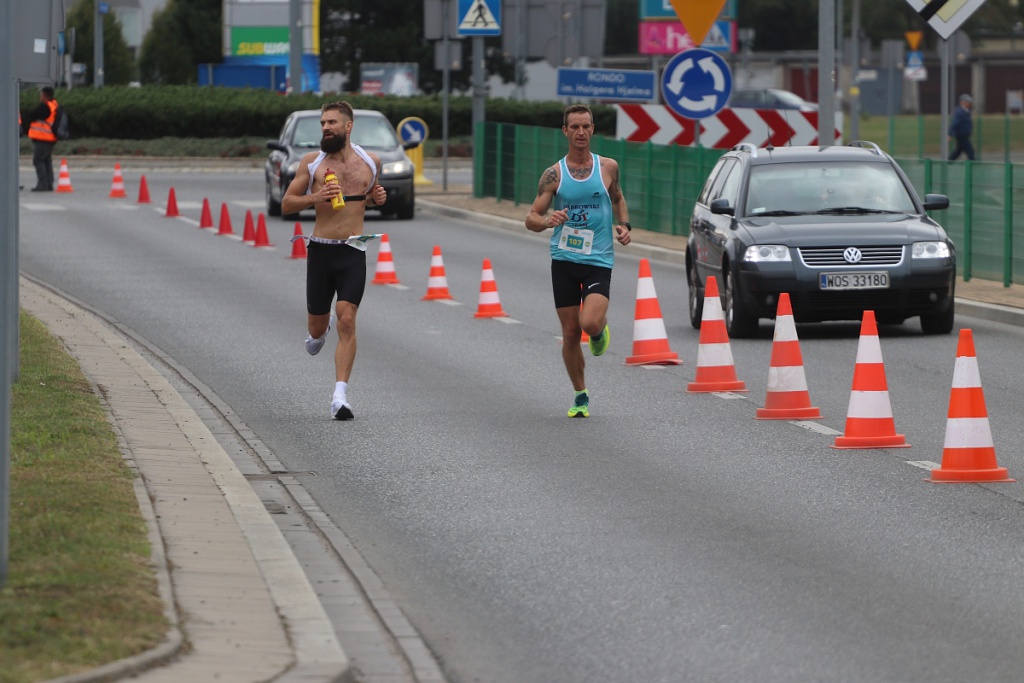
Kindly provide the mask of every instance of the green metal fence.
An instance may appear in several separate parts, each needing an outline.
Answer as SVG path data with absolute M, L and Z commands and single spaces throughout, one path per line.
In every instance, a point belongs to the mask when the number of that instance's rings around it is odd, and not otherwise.
M 1013 282 L 1024 282 L 1024 235 L 1018 235 L 1014 225 L 1024 225 L 1024 163 L 945 161 L 922 158 L 896 158 L 921 196 L 937 192 L 950 198 L 950 209 L 932 212 L 957 246 L 959 272 L 965 279 L 978 278 L 1003 282 L 1006 287 Z M 630 210 L 631 220 L 635 226 L 667 234 L 685 235 L 695 198 L 722 150 L 631 142 L 596 136 L 591 143 L 593 152 L 618 160 L 622 187 Z M 475 130 L 474 195 L 529 206 L 535 197 L 542 172 L 567 153 L 567 140 L 560 129 L 484 122 Z

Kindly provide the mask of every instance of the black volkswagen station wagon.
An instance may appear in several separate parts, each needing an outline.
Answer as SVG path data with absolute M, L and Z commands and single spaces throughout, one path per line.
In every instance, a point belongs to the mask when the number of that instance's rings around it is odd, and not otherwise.
M 924 212 L 949 208 L 948 196 L 928 193 L 922 202 L 900 166 L 875 144 L 858 140 L 847 146 L 762 148 L 743 143 L 721 156 L 698 196 L 692 215 L 686 253 L 691 325 L 700 328 L 707 278 L 713 275 L 718 283 L 729 336 L 738 338 L 754 336 L 760 318 L 775 318 L 780 293 L 789 292 L 795 321 L 860 320 L 865 310 L 874 310 L 878 324 L 899 324 L 909 317 L 919 316 L 925 334 L 949 334 L 954 324 L 955 247 L 941 226 Z

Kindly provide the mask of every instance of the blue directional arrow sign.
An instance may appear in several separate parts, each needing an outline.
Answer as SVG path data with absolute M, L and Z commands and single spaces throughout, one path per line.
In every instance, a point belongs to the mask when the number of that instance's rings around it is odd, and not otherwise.
M 682 117 L 697 120 L 712 116 L 726 105 L 732 90 L 732 77 L 727 63 L 715 52 L 701 48 L 691 48 L 675 55 L 669 61 L 664 70 L 661 83 L 662 95 L 666 105 Z
M 402 120 L 398 126 L 398 131 L 403 143 L 423 143 L 427 139 L 428 133 L 427 125 L 421 118 L 415 117 L 409 117 Z
M 501 0 L 459 0 L 457 34 L 459 36 L 497 36 L 501 34 Z

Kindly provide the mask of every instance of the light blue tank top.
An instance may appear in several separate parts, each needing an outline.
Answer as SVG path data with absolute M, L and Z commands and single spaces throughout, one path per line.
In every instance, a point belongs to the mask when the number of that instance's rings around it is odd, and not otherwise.
M 551 259 L 594 265 L 611 268 L 614 260 L 613 215 L 610 197 L 604 184 L 600 169 L 599 157 L 592 153 L 594 167 L 589 177 L 582 180 L 576 179 L 569 173 L 565 158 L 560 160 L 561 178 L 554 197 L 553 208 L 565 210 L 569 215 L 565 224 L 554 229 L 550 245 Z

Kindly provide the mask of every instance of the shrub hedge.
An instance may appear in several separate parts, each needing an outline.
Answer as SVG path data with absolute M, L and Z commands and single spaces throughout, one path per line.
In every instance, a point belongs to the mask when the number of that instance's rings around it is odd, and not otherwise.
M 268 90 L 199 86 L 160 86 L 128 87 L 113 86 L 101 88 L 76 88 L 69 91 L 59 90 L 55 96 L 70 118 L 72 138 L 99 138 L 147 140 L 167 137 L 192 138 L 277 137 L 287 115 L 298 109 L 318 109 L 324 102 L 344 98 L 355 107 L 380 110 L 396 125 L 404 118 L 414 116 L 426 121 L 432 139 L 440 140 L 442 128 L 442 100 L 440 96 L 381 97 L 352 94 L 318 96 L 310 94 L 284 96 Z M 490 99 L 485 102 L 485 118 L 492 122 L 560 127 L 565 103 L 560 101 L 530 102 L 520 100 Z M 449 96 L 448 136 L 470 136 L 472 124 L 472 98 L 467 96 Z M 606 132 L 615 130 L 615 109 L 606 104 L 593 107 L 597 130 Z M 20 104 L 23 118 L 38 105 L 38 90 L 22 90 Z

